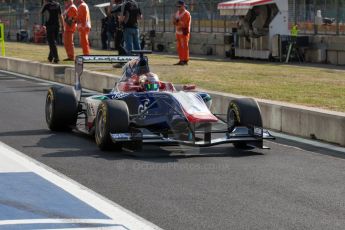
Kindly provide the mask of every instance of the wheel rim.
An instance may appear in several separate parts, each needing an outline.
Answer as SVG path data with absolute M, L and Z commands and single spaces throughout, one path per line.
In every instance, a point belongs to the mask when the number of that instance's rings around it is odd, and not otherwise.
M 235 128 L 236 119 L 236 116 L 235 111 L 231 109 L 228 114 L 228 129 L 230 132 L 234 130 L 233 129 Z
M 104 114 L 102 110 L 99 110 L 98 118 L 96 126 L 96 136 L 99 143 L 101 139 L 102 139 L 104 135 L 105 125 L 105 119 Z
M 51 123 L 53 114 L 53 99 L 51 94 L 50 93 L 47 97 L 46 104 L 46 119 L 48 123 Z

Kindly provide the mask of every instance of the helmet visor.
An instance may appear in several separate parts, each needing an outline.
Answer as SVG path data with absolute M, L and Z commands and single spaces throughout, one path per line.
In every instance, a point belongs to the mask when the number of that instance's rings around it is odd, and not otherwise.
M 158 91 L 159 87 L 159 84 L 157 83 L 149 83 L 145 84 L 145 90 L 148 91 Z

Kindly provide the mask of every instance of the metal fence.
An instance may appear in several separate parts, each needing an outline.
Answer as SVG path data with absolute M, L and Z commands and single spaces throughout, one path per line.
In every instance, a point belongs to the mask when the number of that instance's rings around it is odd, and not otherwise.
M 289 3 L 289 20 L 290 24 L 300 24 L 300 33 L 311 34 L 328 34 L 345 35 L 345 0 L 287 0 Z M 191 13 L 192 19 L 192 32 L 209 32 L 230 33 L 232 27 L 236 26 L 236 17 L 224 16 L 220 16 L 217 6 L 217 4 L 224 1 L 210 0 L 206 1 L 198 0 L 187 0 L 188 9 Z M 144 25 L 143 26 L 144 30 L 154 29 L 161 32 L 169 32 L 174 30 L 171 21 L 171 16 L 176 12 L 175 1 L 167 0 L 152 0 L 150 1 L 142 1 L 141 6 L 145 15 Z M 321 25 L 316 25 L 315 21 L 318 10 L 320 12 L 323 19 L 324 19 Z
M 232 23 L 228 17 L 220 16 L 219 12 L 217 9 L 217 4 L 222 1 L 218 1 L 214 0 L 202 1 L 192 1 L 187 1 L 187 9 L 190 11 L 192 19 L 192 24 L 191 28 L 192 32 L 207 32 L 211 33 L 215 32 L 224 33 L 231 31 L 231 27 L 227 24 Z M 160 32 L 170 32 L 174 31 L 174 27 L 172 23 L 172 18 L 177 10 L 176 5 L 176 1 L 162 1 L 147 1 L 143 2 L 141 7 L 144 13 L 144 17 L 143 30 L 149 30 L 154 29 Z
M 345 0 L 287 0 L 289 3 L 289 21 L 291 25 L 297 23 L 300 25 L 300 32 L 307 34 L 324 34 L 345 35 Z M 226 16 L 220 16 L 217 6 L 220 0 L 188 0 L 186 3 L 192 17 L 192 32 L 219 33 L 230 33 L 235 24 L 236 17 Z M 42 18 L 39 13 L 42 1 L 32 0 L 5 0 L 0 5 L 0 20 L 6 24 L 5 30 L 9 36 L 9 31 L 28 30 L 30 32 L 34 25 L 42 23 Z M 173 16 L 177 10 L 175 0 L 138 0 L 145 19 L 140 22 L 141 31 L 147 31 L 154 30 L 158 32 L 173 32 L 174 28 L 171 22 Z M 93 25 L 93 30 L 97 31 L 100 30 L 102 15 L 98 9 L 92 6 L 108 1 L 92 0 L 86 0 L 90 8 Z M 324 20 L 321 25 L 316 25 L 315 22 L 318 10 Z M 59 1 L 62 5 L 64 1 Z
M 320 34 L 345 35 L 345 0 L 297 0 L 293 1 L 289 0 L 289 21 L 294 24 L 298 24 L 302 33 L 309 34 Z M 320 24 L 317 24 L 317 17 L 318 13 L 322 20 Z

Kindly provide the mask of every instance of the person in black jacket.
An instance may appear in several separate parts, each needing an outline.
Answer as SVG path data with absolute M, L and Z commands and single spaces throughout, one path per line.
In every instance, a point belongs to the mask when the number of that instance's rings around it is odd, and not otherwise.
M 46 28 L 47 32 L 47 39 L 49 46 L 50 51 L 48 57 L 49 62 L 55 63 L 59 63 L 59 58 L 57 49 L 56 44 L 59 34 L 59 29 L 60 27 L 62 32 L 63 30 L 63 18 L 61 12 L 61 7 L 59 3 L 55 1 L 51 0 L 45 0 L 45 4 L 43 6 L 41 10 L 41 14 L 43 15 L 48 14 L 48 17 L 45 23 Z
M 108 48 L 112 49 L 111 45 L 111 41 L 113 41 L 115 44 L 115 38 L 116 26 L 115 17 L 112 15 L 110 7 L 107 12 L 107 19 L 108 17 L 107 28 L 108 44 Z
M 120 22 L 124 22 L 124 36 L 126 51 L 130 54 L 132 50 L 139 50 L 141 49 L 139 41 L 139 34 L 138 19 L 142 19 L 142 15 L 141 10 L 138 4 L 135 0 L 126 0 L 123 4 L 122 10 L 121 11 Z
M 115 50 L 117 50 L 119 55 L 124 55 L 127 53 L 124 47 L 124 42 L 123 29 L 124 31 L 123 24 L 124 23 L 119 20 L 119 17 L 121 13 L 121 9 L 123 5 L 123 0 L 114 0 L 112 1 L 111 12 L 112 14 L 115 18 L 115 23 L 116 27 L 115 34 Z
M 101 34 L 102 48 L 103 50 L 107 50 L 108 46 L 107 44 L 108 40 L 107 35 L 108 37 L 107 33 L 108 23 L 108 14 L 107 16 L 101 19 Z M 104 9 L 106 13 L 108 11 L 108 7 L 106 7 Z

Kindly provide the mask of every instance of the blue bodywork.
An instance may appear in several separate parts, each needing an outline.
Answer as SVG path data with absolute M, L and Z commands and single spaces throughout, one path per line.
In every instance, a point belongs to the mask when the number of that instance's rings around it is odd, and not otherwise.
M 103 95 L 100 99 L 107 100 L 121 100 L 125 101 L 128 107 L 130 118 L 131 123 L 135 124 L 137 128 L 143 127 L 147 128 L 151 130 L 168 130 L 172 127 L 176 126 L 176 123 L 185 123 L 186 126 L 188 122 L 185 116 L 180 103 L 173 95 L 173 93 L 165 92 L 132 92 L 128 93 L 122 92 L 113 92 L 108 94 Z M 211 103 L 211 97 L 206 93 L 194 92 L 196 93 L 188 92 L 189 93 L 195 94 L 195 97 L 200 97 L 206 103 Z

